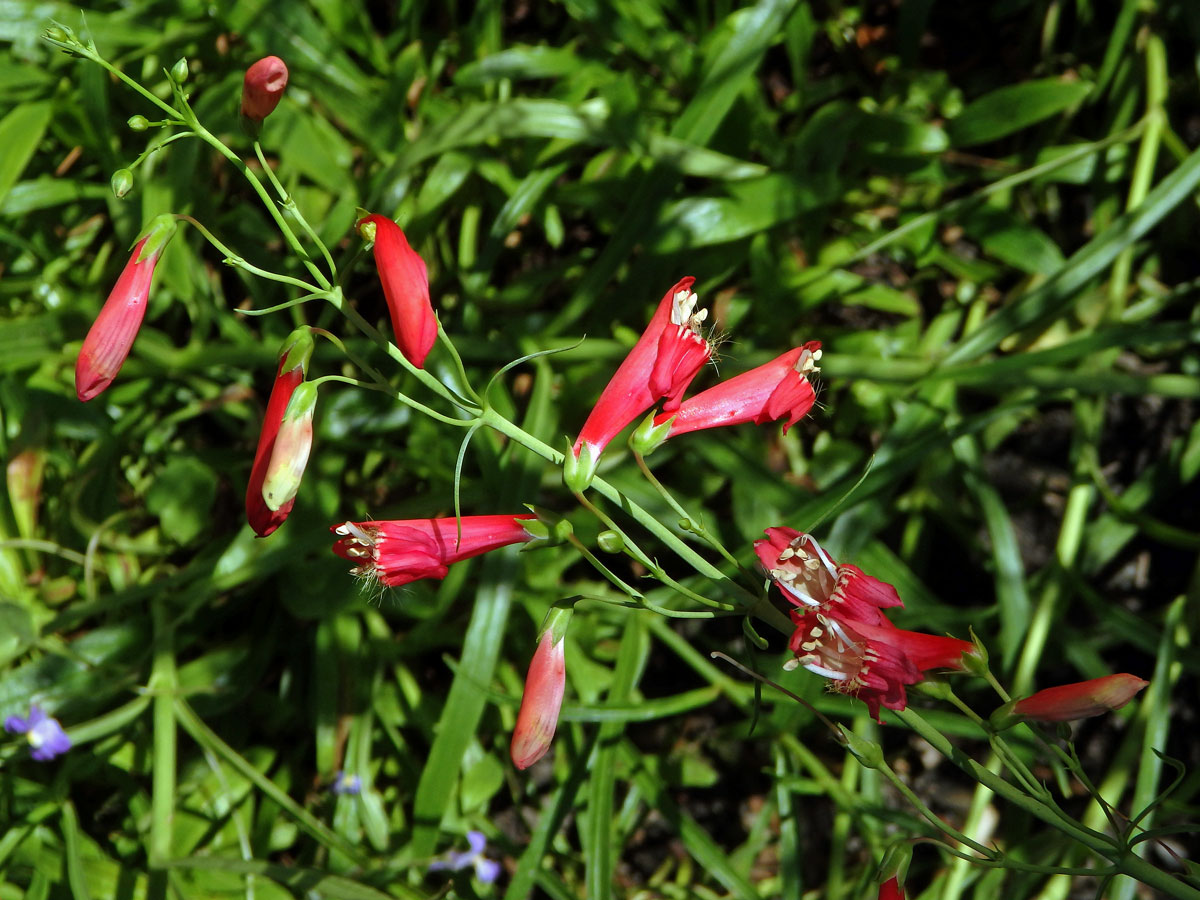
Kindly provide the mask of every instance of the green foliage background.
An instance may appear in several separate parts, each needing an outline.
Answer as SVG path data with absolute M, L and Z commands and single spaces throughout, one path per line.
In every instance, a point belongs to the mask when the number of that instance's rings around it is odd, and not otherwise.
M 312 462 L 290 521 L 267 541 L 252 538 L 241 501 L 279 342 L 302 321 L 350 336 L 334 311 L 312 304 L 257 318 L 237 314 L 292 299 L 279 285 L 243 277 L 186 226 L 163 257 L 144 329 L 115 386 L 85 407 L 72 396 L 73 359 L 143 222 L 162 211 L 192 214 L 252 263 L 285 267 L 279 234 L 234 171 L 199 142 L 178 141 L 146 160 L 127 199 L 114 199 L 107 182 L 161 134 L 130 132 L 124 120 L 155 111 L 95 66 L 65 57 L 38 39 L 52 17 L 92 37 L 107 58 L 166 97 L 165 68 L 186 55 L 192 103 L 206 125 L 251 157 L 235 119 L 244 66 L 269 52 L 287 60 L 292 81 L 262 140 L 279 176 L 349 274 L 345 289 L 370 320 L 386 319 L 373 269 L 351 230 L 356 205 L 396 217 L 429 264 L 435 304 L 479 385 L 508 360 L 547 347 L 569 348 L 498 381 L 492 400 L 553 446 L 574 432 L 664 290 L 687 273 L 727 334 L 720 373 L 740 372 L 808 339 L 825 342 L 820 409 L 788 435 L 749 427 L 673 441 L 651 459 L 660 478 L 749 564 L 751 543 L 767 525 L 815 526 L 834 553 L 900 588 L 906 628 L 980 635 L 1015 691 L 1125 670 L 1154 681 L 1137 705 L 1079 730 L 1081 753 L 1110 802 L 1141 810 L 1174 778 L 1154 748 L 1189 765 L 1181 787 L 1146 821 L 1164 826 L 1196 821 L 1196 650 L 1200 366 L 1196 290 L 1200 8 L 1188 2 L 828 3 L 768 0 L 742 8 L 726 2 L 399 3 L 124 3 L 89 8 L 0 0 L 0 453 L 8 464 L 8 500 L 0 512 L 0 715 L 24 714 L 33 700 L 65 722 L 77 746 L 61 761 L 35 764 L 13 739 L 0 750 L 0 897 L 432 896 L 448 882 L 426 865 L 478 827 L 507 871 L 493 888 L 456 875 L 450 890 L 461 896 L 873 896 L 874 867 L 891 839 L 934 832 L 840 749 L 807 711 L 708 658 L 720 648 L 878 740 L 941 814 L 1034 863 L 1080 865 L 1078 849 L 1005 805 L 989 827 L 987 799 L 894 728 L 878 729 L 806 671 L 782 672 L 783 642 L 755 651 L 736 620 L 671 619 L 582 603 L 568 638 L 569 697 L 552 756 L 526 774 L 513 770 L 506 749 L 538 623 L 553 600 L 604 588 L 570 549 L 494 555 L 383 596 L 362 588 L 328 550 L 332 522 L 451 514 L 459 435 L 367 391 L 324 389 Z M 483 431 L 464 458 L 463 511 L 498 514 L 532 501 L 570 515 L 585 539 L 596 530 L 568 501 L 556 470 Z M 945 897 L 1066 897 L 1066 879 L 979 869 L 919 848 L 909 892 Z M 673 526 L 675 519 L 615 446 L 606 477 Z M 987 745 L 965 718 L 935 710 L 929 717 L 982 759 Z M 326 788 L 339 769 L 364 777 L 362 796 L 333 798 Z M 341 358 L 320 344 L 312 372 L 340 372 Z M 1133 897 L 1135 885 L 1116 880 L 1105 896 Z M 985 715 L 995 700 L 963 682 Z

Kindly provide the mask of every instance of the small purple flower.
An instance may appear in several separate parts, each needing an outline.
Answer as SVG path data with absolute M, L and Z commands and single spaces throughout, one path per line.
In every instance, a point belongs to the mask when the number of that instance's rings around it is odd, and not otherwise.
M 46 715 L 40 707 L 31 704 L 29 718 L 10 716 L 4 721 L 4 729 L 11 734 L 24 734 L 31 748 L 31 755 L 34 760 L 48 761 L 70 749 L 73 744 L 57 720 Z
M 356 775 L 350 775 L 343 771 L 339 771 L 336 776 L 330 788 L 331 792 L 336 795 L 357 795 L 361 793 L 362 787 L 362 781 L 360 776 Z
M 467 832 L 467 840 L 471 849 L 467 852 L 452 851 L 430 864 L 429 871 L 460 871 L 470 867 L 474 868 L 476 878 L 482 883 L 491 884 L 500 873 L 500 863 L 482 856 L 486 845 L 486 838 L 481 831 L 472 830 Z

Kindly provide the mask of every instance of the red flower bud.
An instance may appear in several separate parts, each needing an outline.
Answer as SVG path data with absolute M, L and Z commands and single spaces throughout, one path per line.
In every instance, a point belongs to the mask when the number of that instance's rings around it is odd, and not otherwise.
M 84 341 L 76 364 L 75 381 L 78 399 L 86 402 L 103 392 L 112 382 L 129 354 L 144 317 L 156 263 L 176 228 L 174 216 L 164 215 L 155 218 L 141 236 L 128 262 Z
M 264 499 L 264 485 L 284 416 L 293 394 L 304 379 L 313 348 L 313 339 L 307 326 L 293 331 L 285 341 L 280 352 L 277 373 L 267 405 L 247 490 L 245 505 L 249 524 L 259 537 L 267 537 L 284 523 L 294 504 L 294 495 L 279 504 L 273 511 Z
M 276 56 L 269 56 L 255 62 L 245 72 L 241 104 L 241 114 L 256 125 L 261 123 L 276 107 L 286 87 L 288 80 L 288 70 L 284 62 Z
M 390 315 L 396 342 L 405 357 L 417 368 L 421 368 L 436 339 L 438 327 L 437 320 L 431 305 L 427 272 L 424 261 L 410 246 L 401 228 L 389 218 L 375 213 L 358 220 L 357 227 L 364 239 L 374 241 L 374 257 Z
M 1148 685 L 1147 681 L 1130 674 L 1122 673 L 1090 680 L 1053 687 L 1042 690 L 1013 704 L 1011 711 L 1014 715 L 1050 722 L 1057 722 L 1096 716 L 1121 708 Z
M 521 703 L 510 746 L 510 754 L 515 766 L 523 771 L 542 758 L 548 751 L 555 733 L 565 690 L 565 634 L 572 612 L 571 607 L 556 607 L 551 608 L 543 624 L 537 648 L 528 671 Z

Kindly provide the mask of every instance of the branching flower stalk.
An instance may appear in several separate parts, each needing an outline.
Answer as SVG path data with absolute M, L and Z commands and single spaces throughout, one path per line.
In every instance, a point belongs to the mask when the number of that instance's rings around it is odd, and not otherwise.
M 334 550 L 355 564 L 355 573 L 391 586 L 445 575 L 451 564 L 511 544 L 566 543 L 621 595 L 602 602 L 647 609 L 666 617 L 708 618 L 735 615 L 758 618 L 789 638 L 788 669 L 802 666 L 826 679 L 831 689 L 863 701 L 876 719 L 885 708 L 978 784 L 1068 837 L 1108 864 L 1098 869 L 1030 865 L 968 836 L 934 814 L 887 762 L 879 745 L 835 728 L 839 738 L 865 766 L 878 770 L 951 845 L 943 851 L 976 864 L 1045 874 L 1128 875 L 1173 898 L 1200 898 L 1200 891 L 1139 857 L 1118 813 L 1100 798 L 1073 751 L 1065 752 L 1032 731 L 1037 739 L 1103 806 L 1114 835 L 1088 828 L 1063 811 L 1000 732 L 1030 711 L 1093 714 L 1121 705 L 1136 693 L 1133 675 L 1112 676 L 1118 695 L 1068 685 L 1052 697 L 1013 699 L 988 668 L 981 643 L 898 629 L 887 610 L 904 605 L 894 587 L 830 555 L 812 535 L 772 524 L 754 547 L 768 584 L 679 503 L 652 472 L 644 457 L 668 438 L 683 446 L 691 431 L 715 427 L 790 427 L 814 408 L 822 346 L 813 340 L 688 398 L 691 380 L 713 356 L 716 342 L 688 275 L 666 291 L 637 343 L 619 367 L 566 453 L 556 450 L 498 411 L 475 385 L 431 302 L 424 262 L 389 215 L 361 211 L 353 223 L 373 254 L 391 318 L 393 341 L 359 313 L 342 290 L 346 275 L 276 174 L 261 143 L 265 122 L 288 82 L 284 61 L 269 57 L 245 84 L 242 108 L 259 171 L 199 121 L 184 91 L 186 63 L 168 72 L 173 104 L 159 98 L 60 24 L 46 32 L 48 42 L 99 65 L 168 117 L 155 124 L 136 116 L 136 132 L 152 127 L 180 129 L 151 143 L 113 183 L 120 197 L 132 188 L 132 169 L 176 141 L 194 136 L 209 146 L 240 174 L 265 207 L 302 277 L 252 264 L 191 216 L 183 216 L 231 267 L 301 293 L 284 303 L 248 314 L 268 314 L 320 297 L 432 396 L 416 399 L 337 337 L 303 325 L 284 343 L 276 376 L 280 397 L 271 404 L 247 501 L 248 515 L 261 537 L 281 526 L 296 497 L 311 442 L 318 386 L 379 390 L 436 422 L 468 430 L 457 462 L 454 518 L 336 523 Z M 462 514 L 457 488 L 472 435 L 486 427 L 562 471 L 566 496 L 603 527 L 599 548 L 620 555 L 682 600 L 678 610 L 650 597 L 598 557 L 556 512 Z M 538 651 L 512 752 L 522 770 L 549 752 L 564 689 L 565 639 L 575 597 L 562 600 L 544 624 Z M 649 412 L 630 439 L 636 465 L 663 505 L 681 519 L 680 528 L 720 557 L 715 563 L 663 522 L 661 512 L 643 507 L 598 474 L 599 460 L 614 436 Z M 908 704 L 908 689 L 917 686 L 955 708 L 984 732 L 1008 778 L 969 757 Z M 933 675 L 936 671 L 984 678 L 1006 705 L 986 720 Z M 176 721 L 194 734 L 205 727 L 168 689 L 155 703 L 155 738 L 173 736 Z M 313 333 L 322 333 L 365 378 L 308 372 Z M 695 576 L 675 576 L 632 534 L 631 521 Z M 449 384 L 424 368 L 429 352 L 445 354 L 453 371 Z M 169 836 L 159 831 L 151 842 L 160 864 L 169 853 Z M 168 803 L 167 781 L 156 780 L 154 803 Z M 258 772 L 245 775 L 268 794 L 278 793 Z M 323 829 L 301 810 L 293 812 L 306 829 Z M 156 664 L 152 688 L 161 689 L 166 667 Z M 495 378 L 548 350 L 505 365 Z M 714 599 L 698 582 L 709 585 L 725 599 Z M 612 504 L 610 514 L 590 493 Z M 893 875 L 888 891 L 901 890 Z

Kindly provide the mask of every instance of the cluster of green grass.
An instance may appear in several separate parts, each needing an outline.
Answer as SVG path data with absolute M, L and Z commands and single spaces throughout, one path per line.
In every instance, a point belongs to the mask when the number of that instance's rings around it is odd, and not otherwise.
M 1081 866 L 1080 849 L 926 756 L 902 727 L 878 728 L 814 674 L 782 671 L 782 641 L 758 651 L 733 619 L 673 619 L 584 601 L 568 634 L 568 698 L 551 756 L 526 774 L 512 768 L 507 747 L 538 623 L 552 601 L 605 588 L 571 548 L 490 556 L 380 597 L 363 589 L 328 550 L 333 522 L 451 514 L 460 435 L 379 395 L 347 388 L 323 390 L 312 460 L 291 519 L 271 538 L 257 541 L 243 522 L 242 497 L 279 343 L 299 323 L 329 328 L 382 367 L 387 359 L 316 303 L 256 318 L 237 313 L 293 299 L 281 285 L 244 276 L 185 226 L 163 256 L 144 329 L 115 386 L 85 406 L 72 393 L 74 356 L 143 222 L 162 212 L 190 213 L 254 265 L 289 266 L 278 231 L 233 169 L 198 141 L 178 141 L 146 158 L 126 199 L 113 198 L 108 178 L 166 134 L 130 132 L 127 117 L 156 111 L 97 67 L 62 55 L 38 38 L 52 17 L 93 38 L 103 55 L 165 97 L 170 64 L 187 57 L 192 104 L 208 127 L 251 158 L 236 125 L 243 68 L 267 52 L 286 59 L 292 82 L 262 136 L 270 163 L 348 274 L 345 289 L 369 320 L 387 319 L 374 274 L 351 229 L 356 206 L 395 216 L 428 263 L 435 305 L 477 385 L 517 355 L 563 347 L 496 382 L 492 403 L 552 446 L 573 434 L 663 291 L 687 273 L 727 334 L 720 373 L 738 373 L 808 339 L 825 343 L 820 408 L 788 434 L 749 427 L 673 441 L 651 458 L 657 476 L 749 565 L 750 543 L 769 525 L 812 526 L 834 554 L 899 587 L 905 627 L 981 637 L 1014 691 L 1127 670 L 1153 681 L 1136 705 L 1079 730 L 1080 753 L 1108 801 L 1128 813 L 1146 808 L 1176 777 L 1160 752 L 1185 763 L 1183 780 L 1142 825 L 1169 828 L 1197 821 L 1200 757 L 1186 732 L 1195 726 L 1200 444 L 1196 293 L 1200 8 L 1185 2 L 831 3 L 767 0 L 752 4 L 571 0 L 561 3 L 124 3 L 89 10 L 17 0 L 0 4 L 0 450 L 8 469 L 8 502 L 0 505 L 0 718 L 39 705 L 65 723 L 76 747 L 52 763 L 33 762 L 17 737 L 0 744 L 0 898 L 288 896 L 343 898 L 466 896 L 873 897 L 875 866 L 892 840 L 937 834 L 831 738 L 811 712 L 708 656 L 723 649 L 884 746 L 890 759 L 950 822 L 1032 864 Z M 597 531 L 543 461 L 484 429 L 464 456 L 463 512 L 518 512 L 531 501 L 568 515 L 585 541 Z M 973 867 L 918 844 L 909 895 L 1066 898 L 1071 879 Z M 506 871 L 492 887 L 426 867 L 478 828 Z M 615 445 L 603 475 L 674 528 L 675 517 Z M 988 745 L 967 719 L 936 708 L 928 717 L 981 760 Z M 1187 833 L 1139 847 L 1166 868 L 1187 852 Z M 336 797 L 328 788 L 339 770 L 362 776 L 362 794 Z M 345 360 L 322 343 L 312 371 L 338 373 Z M 1097 828 L 1105 817 L 1083 796 L 1063 801 Z M 966 680 L 958 687 L 985 715 L 997 700 Z M 1128 899 L 1137 885 L 1118 878 L 1105 896 Z

